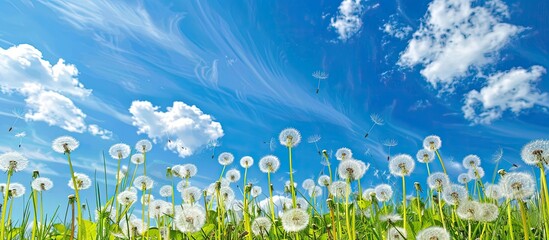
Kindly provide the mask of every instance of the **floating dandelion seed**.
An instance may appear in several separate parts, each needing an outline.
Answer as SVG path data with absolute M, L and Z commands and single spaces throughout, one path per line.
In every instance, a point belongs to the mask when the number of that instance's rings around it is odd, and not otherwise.
M 304 230 L 307 226 L 309 222 L 309 215 L 305 210 L 299 209 L 292 209 L 285 211 L 284 214 L 283 213 L 281 220 L 283 228 L 286 232 L 298 232 Z
M 370 118 L 373 123 L 372 125 L 365 135 L 365 138 L 367 138 L 373 129 L 376 125 L 380 125 L 380 126 L 384 124 L 384 122 L 383 118 L 379 115 L 374 113 L 370 115 Z
M 319 93 L 320 83 L 321 80 L 326 80 L 329 76 L 329 74 L 325 72 L 321 71 L 316 71 L 312 73 L 312 76 L 318 80 L 318 82 L 316 91 L 317 95 Z
M 63 137 L 59 137 L 52 141 L 52 148 L 55 152 L 62 153 L 69 153 L 73 151 L 79 147 L 79 143 L 75 138 L 68 136 L 61 136 Z
M 220 147 L 220 142 L 217 140 L 211 140 L 209 141 L 207 146 L 212 149 L 212 154 L 211 159 L 214 159 L 215 157 L 215 150 L 219 145 Z
M 22 141 L 25 136 L 26 136 L 26 132 L 21 132 L 14 135 L 17 138 L 19 138 L 19 147 L 20 149 L 22 145 Z
M 321 140 L 321 136 L 317 134 L 313 135 L 312 135 L 308 137 L 307 142 L 315 145 L 316 149 L 318 154 L 321 155 L 321 152 L 319 148 L 317 143 Z
M 16 123 L 20 120 L 24 119 L 24 113 L 21 111 L 17 111 L 19 110 L 15 109 L 12 111 L 12 115 L 13 115 L 15 119 L 14 120 L 10 126 L 8 130 L 8 132 L 11 132 L 14 128 Z

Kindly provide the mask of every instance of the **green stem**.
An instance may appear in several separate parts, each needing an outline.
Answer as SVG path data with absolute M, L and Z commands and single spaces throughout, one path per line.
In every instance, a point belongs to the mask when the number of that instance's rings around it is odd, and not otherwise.
M 292 159 L 292 148 L 291 143 L 288 147 L 289 153 L 289 161 L 290 179 L 290 186 L 292 197 L 292 202 L 293 208 L 296 208 L 296 197 L 294 183 L 293 176 Z
M 403 210 L 403 226 L 406 231 L 407 228 L 407 217 L 406 212 L 407 214 L 406 203 L 406 191 L 405 178 L 406 177 L 402 176 L 403 195 L 403 206 L 402 204 Z
M 529 240 L 529 225 L 526 218 L 526 213 L 523 201 L 519 199 L 518 201 L 521 214 L 522 223 L 524 235 L 524 240 Z
M 348 239 L 352 240 L 354 239 L 351 233 L 351 227 L 349 217 L 349 207 L 348 209 L 349 203 L 349 194 L 346 194 L 345 209 L 345 216 L 346 224 Z M 350 192 L 350 182 L 349 178 L 347 178 L 347 182 L 346 191 Z
M 439 211 L 442 223 L 443 223 L 443 228 L 446 229 L 447 229 L 446 227 L 446 223 L 444 219 L 443 208 L 442 210 L 441 196 L 441 192 L 439 189 L 438 194 L 438 201 Z
M 5 218 L 6 208 L 8 200 L 9 190 L 11 179 L 12 173 L 13 175 L 13 170 L 8 170 L 7 177 L 7 182 L 4 189 L 3 193 L 4 197 L 2 207 L 2 211 L 0 223 L 0 240 L 3 240 L 4 238 L 5 226 Z
M 33 222 L 33 226 L 31 238 L 33 240 L 35 239 L 36 230 L 38 225 L 37 222 L 38 215 L 37 212 L 37 197 L 36 195 L 37 191 L 33 189 L 31 195 L 32 193 L 33 207 L 34 217 Z
M 269 197 L 270 205 L 271 214 L 273 225 L 275 224 L 275 214 L 274 207 L 273 196 L 271 184 L 270 172 L 267 172 L 268 178 Z
M 508 217 L 507 222 L 508 222 L 509 232 L 511 239 L 512 240 L 514 240 L 514 235 L 512 223 L 511 207 L 510 202 L 509 200 L 506 201 L 507 207 L 507 213 Z
M 66 152 L 69 165 L 72 180 L 75 193 L 75 197 L 77 202 L 77 206 L 78 224 L 78 239 L 82 239 L 79 237 L 82 236 L 82 235 L 85 230 L 82 223 L 83 217 L 82 219 L 81 203 L 79 195 L 79 191 L 74 173 L 74 172 L 71 160 L 70 153 Z
M 435 152 L 440 162 L 443 169 L 443 171 L 446 175 L 447 173 L 447 172 L 443 161 L 439 153 L 438 149 L 436 150 L 435 151 Z

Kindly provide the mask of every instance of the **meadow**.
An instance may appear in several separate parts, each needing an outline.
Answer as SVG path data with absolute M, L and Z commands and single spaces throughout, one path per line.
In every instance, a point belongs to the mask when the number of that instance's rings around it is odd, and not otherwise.
M 26 168 L 29 160 L 17 152 L 8 152 L 0 155 L 0 164 L 5 182 L 0 185 L 2 196 L 0 239 L 247 239 L 351 239 L 395 240 L 400 239 L 437 240 L 456 239 L 547 239 L 549 235 L 549 196 L 545 171 L 549 158 L 549 140 L 535 140 L 523 146 L 520 156 L 525 163 L 535 168 L 537 172 L 508 171 L 501 169 L 488 176 L 482 167 L 481 160 L 477 155 L 468 155 L 461 161 L 466 171 L 456 179 L 450 179 L 439 151 L 442 147 L 442 140 L 436 135 L 427 136 L 423 142 L 423 148 L 412 154 L 392 154 L 386 164 L 390 173 L 401 181 L 400 187 L 383 184 L 373 186 L 361 186 L 361 180 L 370 177 L 369 163 L 353 158 L 352 149 L 339 148 L 332 159 L 325 149 L 318 151 L 324 162 L 317 167 L 327 169 L 326 173 L 299 183 L 294 181 L 292 163 L 301 156 L 292 156 L 292 150 L 300 145 L 302 138 L 298 130 L 290 128 L 282 130 L 278 140 L 288 151 L 286 156 L 265 155 L 258 160 L 246 155 L 237 160 L 232 153 L 224 152 L 216 156 L 223 169 L 211 184 L 204 189 L 193 186 L 193 178 L 199 169 L 193 164 L 167 166 L 165 177 L 171 184 L 158 186 L 147 172 L 147 155 L 153 150 L 150 140 L 140 140 L 133 149 L 125 143 L 114 144 L 102 161 L 116 160 L 118 166 L 116 178 L 107 179 L 107 173 L 91 177 L 73 170 L 71 156 L 78 154 L 79 143 L 74 137 L 62 136 L 52 141 L 52 149 L 67 159 L 70 173 L 66 182 L 57 184 L 66 184 L 73 189 L 69 196 L 68 211 L 56 211 L 53 215 L 44 214 L 43 199 L 55 184 L 35 170 L 29 177 L 31 185 L 12 182 L 10 178 Z M 280 170 L 280 161 L 289 161 L 289 178 L 284 186 L 273 186 L 271 175 Z M 264 189 L 249 182 L 247 176 L 250 168 L 258 168 L 263 174 L 270 188 Z M 409 178 L 417 168 L 426 168 L 429 176 L 421 182 L 409 182 Z M 12 207 L 18 201 L 23 202 L 25 207 L 21 216 L 15 216 Z M 95 199 L 81 199 L 81 191 L 95 191 Z M 430 172 L 433 165 L 441 167 L 443 172 Z M 95 202 L 97 209 L 86 207 L 85 202 Z M 416 194 L 411 197 L 406 195 L 406 189 L 413 189 Z M 114 189 L 106 187 L 109 180 L 116 183 Z M 275 189 L 284 190 L 285 195 L 274 195 Z M 229 168 L 238 160 L 240 168 Z M 393 193 L 401 187 L 402 196 Z M 97 181 L 98 177 L 104 178 L 104 184 Z

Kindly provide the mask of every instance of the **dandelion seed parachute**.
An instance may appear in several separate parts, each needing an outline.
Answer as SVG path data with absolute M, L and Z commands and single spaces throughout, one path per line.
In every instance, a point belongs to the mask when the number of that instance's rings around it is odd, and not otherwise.
M 549 160 L 549 140 L 534 140 L 523 146 L 521 153 L 521 157 L 524 162 L 529 165 L 537 165 L 541 163 L 546 165 Z
M 503 191 L 508 199 L 520 199 L 522 200 L 530 198 L 535 192 L 536 188 L 536 184 L 533 176 L 527 173 L 519 172 L 511 172 L 503 176 L 500 180 L 500 185 L 503 189 Z
M 143 139 L 143 140 L 138 141 L 135 146 L 135 148 L 137 151 L 142 153 L 151 151 L 152 147 L 152 143 L 148 140 L 147 139 Z
M 392 197 L 393 193 L 392 187 L 390 185 L 386 184 L 379 184 L 381 185 L 377 185 L 374 190 L 375 190 L 376 197 L 378 201 L 383 202 L 389 201 Z
M 129 146 L 126 144 L 122 143 L 118 143 L 111 146 L 109 150 L 109 155 L 110 153 L 111 158 L 116 159 L 123 159 L 127 158 L 130 154 L 131 150 Z
M 276 156 L 272 155 L 267 155 L 260 159 L 259 166 L 260 170 L 265 173 L 272 173 L 276 172 L 279 168 L 280 166 L 280 162 L 278 158 Z
M 479 167 L 481 163 L 481 158 L 476 155 L 470 154 L 472 155 L 468 155 L 463 159 L 462 164 L 465 169 L 472 169 L 477 168 Z
M 383 222 L 390 222 L 395 223 L 399 221 L 402 221 L 403 219 L 400 215 L 396 214 L 383 214 L 385 215 L 380 215 L 379 220 Z
M 441 227 L 433 226 L 434 227 L 429 227 L 418 232 L 416 236 L 416 240 L 450 240 L 450 235 L 448 231 Z
M 52 143 L 52 149 L 56 152 L 61 153 L 65 153 L 66 151 L 71 152 L 78 148 L 79 147 L 79 143 L 75 138 L 68 136 L 63 136 L 55 139 Z
M 433 151 L 437 150 L 441 148 L 441 142 L 442 144 L 440 137 L 435 135 L 431 135 L 429 136 L 428 136 L 424 139 L 423 144 L 424 149 L 428 150 Z
M 435 172 L 437 173 L 432 173 L 427 179 L 428 186 L 432 189 L 437 190 L 441 189 L 450 184 L 450 183 L 449 179 L 447 175 L 441 172 Z
M 389 167 L 391 174 L 402 177 L 403 176 L 408 176 L 411 174 L 415 167 L 415 162 L 411 156 L 406 154 L 398 154 L 391 159 L 389 163 Z
M 446 187 L 445 187 L 443 191 L 442 192 L 442 197 L 446 202 L 447 203 L 451 205 L 457 205 L 464 201 L 466 201 L 468 197 L 468 195 L 465 187 L 457 184 L 452 184 Z
M 249 156 L 245 156 L 240 159 L 240 163 L 241 167 L 245 168 L 249 168 L 250 167 L 254 164 L 254 160 L 253 158 Z
M 387 234 L 387 240 L 403 240 L 407 238 L 407 234 L 405 230 L 403 228 L 399 227 L 392 227 L 388 229 Z
M 251 227 L 252 233 L 256 236 L 267 236 L 271 228 L 272 224 L 270 219 L 266 217 L 257 217 L 252 223 Z
M 241 175 L 239 170 L 235 169 L 232 169 L 226 172 L 226 179 L 233 183 L 238 181 L 240 179 Z
M 224 166 L 230 165 L 234 160 L 234 155 L 228 152 L 223 152 L 218 156 L 218 160 L 219 164 L 223 165 Z
M 53 187 L 53 183 L 49 178 L 43 177 L 38 177 L 32 181 L 31 186 L 34 190 L 39 191 L 45 191 L 49 190 Z
M 80 173 L 74 173 L 74 178 L 76 181 L 78 190 L 83 190 L 88 189 L 91 185 L 91 180 L 86 174 Z M 74 189 L 73 179 L 71 178 L 68 183 L 68 186 L 72 189 Z
M 352 151 L 348 148 L 343 147 L 345 148 L 340 148 L 337 150 L 335 155 L 337 160 L 343 161 L 347 160 L 352 159 L 353 153 L 352 155 Z
M 294 147 L 298 145 L 300 143 L 301 139 L 301 135 L 299 131 L 297 129 L 293 128 L 287 128 L 283 130 L 282 130 L 280 134 L 279 135 L 279 140 L 280 144 L 285 146 L 288 147 Z
M 283 215 L 281 220 L 283 228 L 286 232 L 298 232 L 304 230 L 307 226 L 309 222 L 309 216 L 307 212 L 301 209 L 291 209 L 286 211 L 285 211 Z
M 429 163 L 433 161 L 435 157 L 435 156 L 434 152 L 426 149 L 421 149 L 417 152 L 416 157 L 417 161 L 421 163 Z
M 0 170 L 5 172 L 6 171 L 13 171 L 18 172 L 24 170 L 28 165 L 28 160 L 24 156 L 17 152 L 8 152 L 1 155 L 0 156 Z

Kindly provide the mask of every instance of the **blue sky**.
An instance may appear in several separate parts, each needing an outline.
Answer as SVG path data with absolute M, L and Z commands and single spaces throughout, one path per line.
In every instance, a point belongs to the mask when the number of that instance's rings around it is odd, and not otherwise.
M 270 150 L 268 142 L 287 126 L 301 130 L 304 140 L 295 150 L 295 166 L 298 183 L 322 170 L 314 145 L 304 141 L 311 135 L 320 134 L 319 148 L 331 150 L 346 146 L 354 151 L 355 157 L 372 164 L 364 185 L 375 184 L 395 180 L 374 176 L 374 170 L 387 171 L 388 148 L 382 144 L 391 139 L 399 141 L 390 154 L 405 153 L 413 155 L 420 149 L 424 136 L 438 134 L 444 142 L 441 151 L 453 180 L 462 171 L 461 159 L 468 154 L 479 154 L 489 177 L 494 167 L 490 157 L 501 148 L 503 152 L 502 168 L 509 168 L 513 162 L 520 165 L 519 170 L 530 171 L 520 162 L 519 149 L 530 140 L 549 137 L 548 127 L 549 85 L 546 70 L 549 66 L 548 50 L 547 1 L 481 1 L 459 0 L 409 1 L 266 1 L 257 2 L 229 1 L 138 2 L 101 0 L 76 4 L 69 1 L 1 1 L 0 30 L 0 126 L 4 134 L 0 141 L 0 151 L 19 150 L 31 160 L 30 172 L 36 168 L 55 181 L 52 196 L 69 195 L 67 167 L 63 156 L 51 151 L 51 141 L 60 135 L 71 135 L 82 143 L 74 155 L 77 171 L 93 175 L 94 170 L 102 171 L 101 152 L 122 141 L 131 145 L 143 138 L 156 139 L 147 165 L 154 170 L 158 187 L 167 182 L 161 179 L 167 166 L 192 162 L 199 167 L 199 176 L 192 182 L 200 187 L 214 180 L 221 170 L 207 145 L 213 140 L 221 143 L 216 152 L 231 151 L 237 159 L 248 154 L 258 160 L 266 154 L 274 154 L 285 160 L 288 156 L 283 145 Z M 370 114 L 377 114 L 384 119 L 385 125 L 375 127 L 368 137 L 363 137 L 372 124 Z M 312 75 L 316 70 L 330 74 L 316 94 L 317 80 Z M 426 171 L 419 164 L 411 180 L 425 183 Z M 261 185 L 266 178 L 255 166 L 249 176 Z M 275 179 L 287 179 L 288 165 L 284 162 Z M 30 182 L 30 173 L 16 173 L 15 181 Z M 110 177 L 116 168 L 116 161 L 107 158 Z M 168 144 L 168 138 L 185 146 L 185 150 Z M 23 117 L 14 124 L 16 113 Z M 92 202 L 93 190 L 86 193 Z M 23 131 L 26 137 L 15 137 Z

